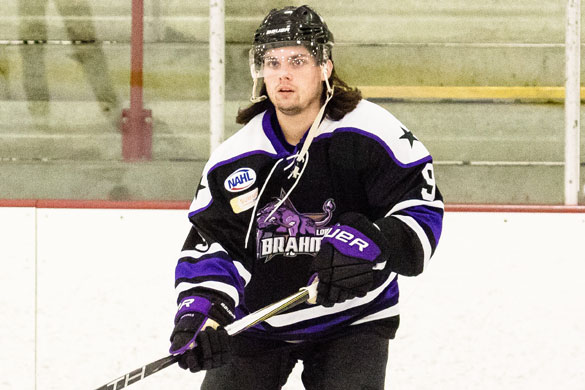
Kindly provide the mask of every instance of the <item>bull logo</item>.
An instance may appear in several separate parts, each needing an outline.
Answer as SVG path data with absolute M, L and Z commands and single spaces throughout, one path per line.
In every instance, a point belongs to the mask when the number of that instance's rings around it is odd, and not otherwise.
M 314 255 L 319 251 L 321 239 L 328 230 L 327 225 L 331 221 L 335 207 L 333 199 L 326 200 L 322 207 L 323 213 L 299 213 L 288 198 L 279 208 L 274 211 L 281 198 L 276 198 L 257 211 L 257 258 L 266 258 L 265 262 L 269 261 L 276 255 L 282 255 L 293 257 L 299 254 L 307 254 Z M 284 196 L 283 190 L 280 197 Z

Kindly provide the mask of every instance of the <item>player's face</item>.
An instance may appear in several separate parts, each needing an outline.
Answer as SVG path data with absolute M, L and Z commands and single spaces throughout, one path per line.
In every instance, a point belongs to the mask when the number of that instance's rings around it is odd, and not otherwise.
M 295 115 L 321 106 L 322 83 L 323 79 L 321 68 L 305 47 L 301 46 L 290 46 L 268 50 L 264 57 L 264 67 L 263 74 L 268 96 L 278 111 L 288 115 Z

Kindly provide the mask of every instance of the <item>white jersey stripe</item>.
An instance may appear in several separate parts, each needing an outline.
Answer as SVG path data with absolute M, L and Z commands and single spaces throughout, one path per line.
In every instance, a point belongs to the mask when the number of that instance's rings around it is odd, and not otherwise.
M 366 100 L 359 101 L 357 108 L 346 115 L 339 121 L 334 121 L 328 118 L 323 121 L 320 128 L 320 135 L 337 131 L 344 128 L 352 128 L 359 132 L 366 133 L 377 138 L 381 145 L 387 149 L 394 157 L 396 161 L 402 165 L 406 165 L 415 163 L 429 157 L 429 152 L 421 142 L 417 142 L 412 145 L 400 137 L 409 131 L 404 124 L 399 121 L 395 116 L 383 108 L 373 103 Z M 367 123 L 367 129 L 363 127 Z
M 235 266 L 239 274 L 242 278 L 244 281 L 245 285 L 247 285 L 251 279 L 252 275 L 251 274 L 248 270 L 246 270 L 242 263 L 238 261 L 232 261 Z
M 425 268 L 431 257 L 432 248 L 428 237 L 423 229 L 414 218 L 408 216 L 398 215 L 393 215 L 393 217 L 399 219 L 412 229 L 418 237 L 420 241 L 423 248 L 424 258 L 424 266 Z
M 194 259 L 198 259 L 204 256 L 220 252 L 227 254 L 227 251 L 218 243 L 213 243 L 205 250 L 185 250 L 181 251 L 180 256 L 183 257 L 190 257 Z
M 399 303 L 388 308 L 370 315 L 363 318 L 350 324 L 355 325 L 371 321 L 392 317 L 400 314 Z
M 387 217 L 397 212 L 398 211 L 406 209 L 410 207 L 417 206 L 425 206 L 437 208 L 444 210 L 444 203 L 441 201 L 431 201 L 431 202 L 419 199 L 411 199 L 397 204 L 384 216 Z
M 213 243 L 207 251 L 187 250 L 181 251 L 180 257 L 189 257 L 195 259 L 197 259 L 207 255 L 218 253 L 223 253 L 227 254 L 227 251 L 218 243 Z M 237 261 L 232 261 L 239 274 L 245 282 L 245 285 L 247 285 L 251 279 L 252 276 L 250 272 L 246 270 L 242 263 Z
M 277 315 L 266 320 L 268 324 L 274 327 L 281 327 L 294 324 L 299 322 L 313 319 L 319 317 L 341 312 L 362 305 L 369 303 L 382 293 L 385 288 L 398 276 L 394 273 L 391 273 L 388 279 L 379 287 L 360 298 L 354 298 L 333 306 L 332 307 L 316 306 L 309 308 L 279 315 Z

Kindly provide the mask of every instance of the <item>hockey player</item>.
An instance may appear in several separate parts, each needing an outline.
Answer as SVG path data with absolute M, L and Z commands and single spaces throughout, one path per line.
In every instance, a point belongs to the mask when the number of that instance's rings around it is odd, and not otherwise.
M 394 337 L 399 324 L 397 275 L 414 276 L 422 272 L 436 248 L 441 233 L 443 210 L 442 196 L 436 186 L 431 156 L 421 142 L 396 118 L 380 106 L 361 99 L 360 91 L 349 87 L 337 76 L 332 58 L 333 36 L 320 16 L 307 6 L 271 10 L 256 31 L 250 55 L 250 65 L 254 83 L 250 107 L 240 110 L 237 121 L 245 126 L 214 151 L 205 167 L 188 215 L 193 225 L 176 268 L 177 311 L 170 353 L 181 355 L 180 366 L 195 371 L 208 368 L 202 389 L 281 389 L 298 359 L 303 361 L 302 381 L 307 389 L 383 389 L 388 355 L 388 340 Z M 302 304 L 231 338 L 221 326 L 297 291 L 318 277 L 316 305 Z M 204 327 L 210 319 L 222 325 L 218 328 Z

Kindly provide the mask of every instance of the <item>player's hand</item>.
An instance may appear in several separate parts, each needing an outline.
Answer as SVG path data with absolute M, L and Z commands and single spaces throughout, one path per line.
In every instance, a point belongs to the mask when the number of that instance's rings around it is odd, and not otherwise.
M 180 355 L 178 365 L 184 369 L 188 369 L 194 373 L 203 370 L 207 370 L 219 367 L 228 363 L 231 359 L 231 337 L 222 326 L 216 329 L 210 326 L 199 332 L 196 337 L 197 344 L 194 349 L 189 349 Z
M 170 353 L 174 355 L 180 355 L 179 366 L 194 372 L 218 367 L 228 362 L 231 355 L 230 337 L 225 330 L 219 326 L 224 326 L 230 323 L 235 319 L 233 312 L 226 303 L 210 297 L 196 296 L 189 296 L 182 299 L 175 319 L 175 326 L 170 338 L 171 342 Z
M 376 226 L 360 213 L 344 213 L 339 219 L 339 223 L 331 228 L 321 241 L 321 248 L 312 263 L 312 273 L 317 275 L 319 282 L 317 288 L 317 304 L 329 307 L 352 298 L 365 296 L 367 292 L 381 285 L 387 278 L 391 271 L 386 266 L 388 247 L 387 240 Z

